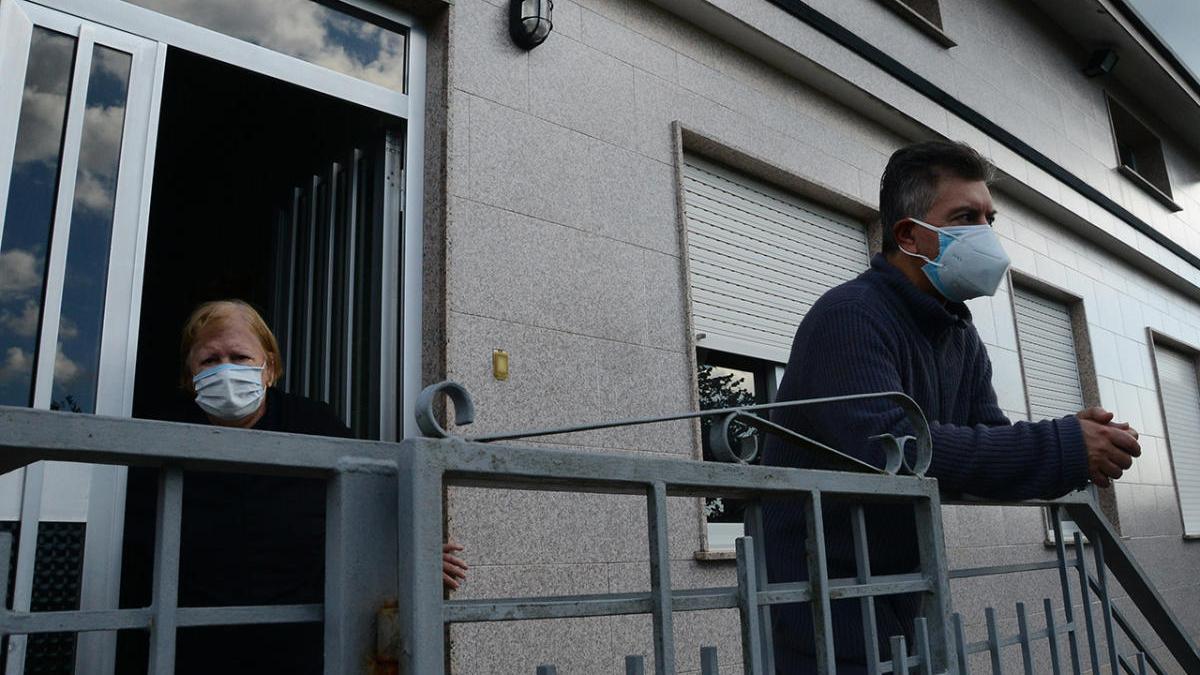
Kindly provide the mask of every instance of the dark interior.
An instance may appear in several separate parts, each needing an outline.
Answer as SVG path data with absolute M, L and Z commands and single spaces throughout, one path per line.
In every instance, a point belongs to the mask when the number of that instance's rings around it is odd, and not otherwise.
M 156 156 L 144 281 L 133 416 L 145 418 L 168 418 L 179 396 L 179 336 L 184 321 L 195 306 L 210 299 L 241 298 L 255 305 L 269 322 L 272 315 L 275 262 L 273 241 L 277 210 L 287 202 L 289 190 L 363 137 L 376 137 L 388 122 L 386 115 L 172 47 L 167 60 Z

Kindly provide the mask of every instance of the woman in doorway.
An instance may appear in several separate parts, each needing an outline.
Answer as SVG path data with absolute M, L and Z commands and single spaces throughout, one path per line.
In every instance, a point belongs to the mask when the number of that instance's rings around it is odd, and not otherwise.
M 189 472 L 185 478 L 179 590 L 179 606 L 211 606 L 321 603 L 323 598 L 325 488 L 321 480 L 278 476 Z M 283 363 L 276 338 L 255 308 L 240 300 L 206 302 L 194 310 L 184 327 L 181 346 L 182 386 L 190 398 L 172 418 L 176 421 L 260 430 L 348 438 L 353 435 L 328 404 L 290 394 L 275 387 Z M 275 626 L 193 628 L 178 631 L 176 672 L 182 675 L 193 673 L 320 673 L 322 669 L 322 628 L 319 623 Z M 468 565 L 455 554 L 462 548 L 449 542 L 443 546 L 444 587 L 454 590 L 465 577 Z

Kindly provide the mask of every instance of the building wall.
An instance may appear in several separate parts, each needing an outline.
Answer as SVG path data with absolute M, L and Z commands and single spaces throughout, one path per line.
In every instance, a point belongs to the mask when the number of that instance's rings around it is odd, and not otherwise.
M 1101 402 L 1144 431 L 1144 456 L 1118 486 L 1116 495 L 1124 536 L 1193 632 L 1200 630 L 1200 586 L 1187 576 L 1199 549 L 1181 539 L 1145 327 L 1200 345 L 1200 272 L 964 122 L 769 3 L 727 1 L 653 4 L 639 0 L 556 0 L 554 31 L 545 44 L 527 53 L 513 46 L 506 34 L 507 4 L 501 0 L 458 0 L 449 21 L 446 199 L 446 375 L 466 385 L 477 402 L 477 422 L 466 433 L 534 428 L 679 411 L 695 407 L 694 344 L 687 331 L 687 286 L 679 232 L 677 162 L 682 143 L 672 123 L 687 131 L 687 148 L 754 172 L 858 217 L 875 209 L 879 176 L 891 151 L 912 139 L 934 135 L 967 141 L 993 159 L 1005 177 L 996 189 L 1001 218 L 996 222 L 1017 270 L 1083 299 Z M 944 26 L 959 46 L 946 51 L 873 0 L 823 0 L 812 4 L 1025 140 L 1188 248 L 1200 249 L 1200 164 L 1182 144 L 1163 134 L 1180 213 L 1172 214 L 1116 173 L 1101 82 L 1077 74 L 1082 50 L 1025 3 L 943 3 Z M 460 597 L 624 591 L 648 587 L 644 508 L 640 499 L 458 489 L 449 494 L 450 534 L 467 547 L 473 575 Z M 455 627 L 452 658 L 457 673 L 518 673 L 550 661 L 566 673 L 621 672 L 624 655 L 650 652 L 649 616 Z M 947 540 L 954 565 L 994 564 L 1049 556 L 1042 517 L 1036 509 L 947 507 Z M 1024 418 L 1025 404 L 1009 293 L 970 303 L 992 358 L 1001 405 L 1014 418 Z M 684 423 L 555 437 L 546 444 L 598 452 L 698 455 L 696 431 Z M 703 529 L 698 499 L 670 503 L 672 576 L 676 588 L 732 584 L 732 564 L 695 561 Z M 736 612 L 677 615 L 676 632 L 681 670 L 697 672 L 700 645 L 717 644 L 725 671 L 740 662 Z M 1011 595 L 992 582 L 955 584 L 960 607 L 978 632 L 984 604 L 998 603 L 1001 616 L 1012 619 Z M 1035 615 L 1054 578 L 1035 574 L 1022 588 Z M 492 349 L 509 351 L 512 375 L 504 382 L 490 376 Z

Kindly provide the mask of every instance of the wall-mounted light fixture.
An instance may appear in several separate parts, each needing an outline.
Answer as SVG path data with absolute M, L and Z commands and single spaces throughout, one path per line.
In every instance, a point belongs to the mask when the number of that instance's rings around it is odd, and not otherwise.
M 1101 48 L 1095 50 L 1091 55 L 1082 72 L 1089 77 L 1096 77 L 1102 75 L 1106 75 L 1113 70 L 1119 58 L 1117 53 L 1112 48 Z
M 510 0 L 509 30 L 511 38 L 519 46 L 526 49 L 531 49 L 541 44 L 547 37 L 552 29 L 552 22 L 553 0 Z

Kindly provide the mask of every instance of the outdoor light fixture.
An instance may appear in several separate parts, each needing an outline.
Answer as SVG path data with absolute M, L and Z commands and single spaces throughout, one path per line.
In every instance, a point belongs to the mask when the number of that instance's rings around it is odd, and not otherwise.
M 531 49 L 541 44 L 547 37 L 552 29 L 552 18 L 553 4 L 552 0 L 510 0 L 509 28 L 511 37 L 518 46 L 527 49 Z
M 1102 48 L 1094 51 L 1091 55 L 1082 72 L 1089 77 L 1096 77 L 1102 75 L 1106 75 L 1113 70 L 1119 58 L 1117 53 L 1112 48 Z

